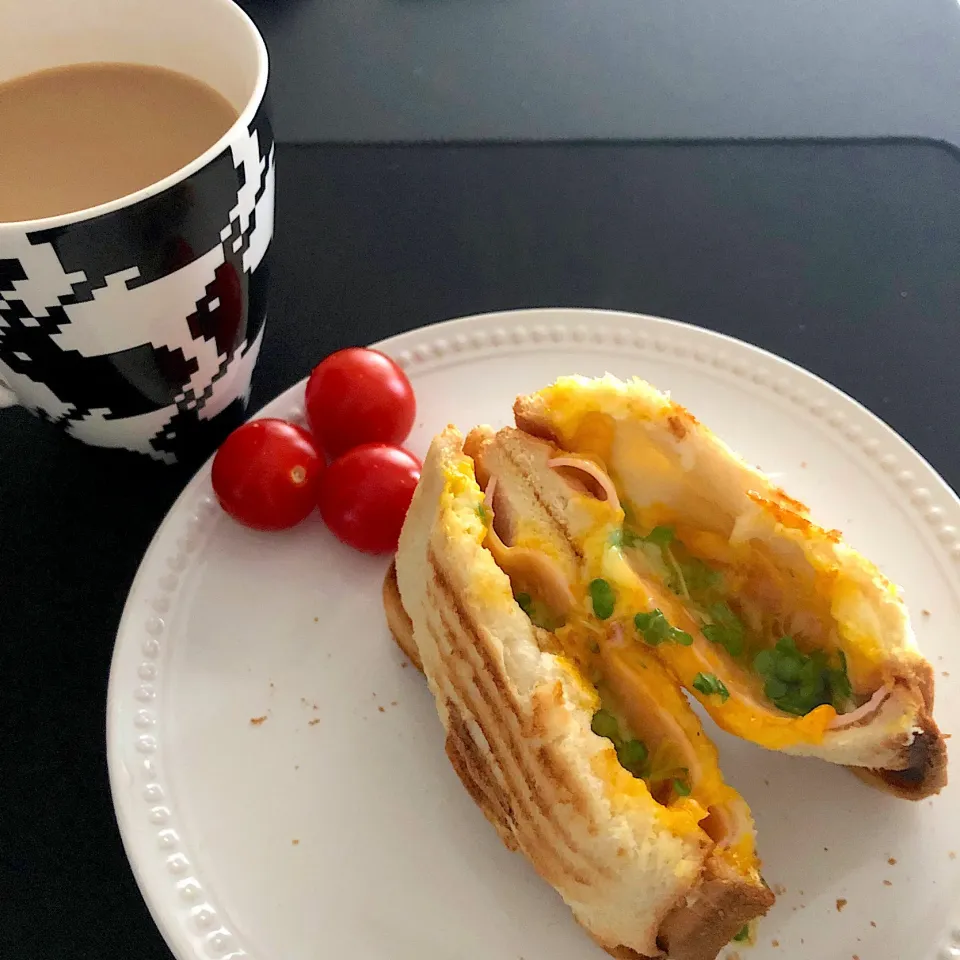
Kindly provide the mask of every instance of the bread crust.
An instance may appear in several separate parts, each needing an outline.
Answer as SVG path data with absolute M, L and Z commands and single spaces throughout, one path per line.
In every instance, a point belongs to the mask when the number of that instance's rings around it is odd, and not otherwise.
M 423 665 L 414 638 L 413 625 L 403 606 L 397 582 L 395 559 L 390 565 L 382 585 L 382 600 L 388 628 L 393 638 L 402 652 L 419 671 L 423 673 Z
M 627 950 L 632 958 L 661 958 L 669 948 L 673 960 L 711 960 L 745 922 L 767 911 L 774 899 L 754 869 L 739 874 L 714 854 L 714 844 L 699 829 L 677 834 L 647 790 L 612 761 L 612 746 L 589 730 L 596 699 L 555 655 L 540 650 L 535 630 L 512 598 L 509 582 L 482 543 L 485 534 L 476 513 L 483 499 L 458 433 L 450 427 L 433 442 L 404 528 L 395 564 L 384 579 L 383 598 L 390 630 L 402 650 L 424 670 L 446 731 L 446 754 L 466 789 L 509 848 L 522 851 L 545 880 L 555 887 L 591 936 L 608 951 Z

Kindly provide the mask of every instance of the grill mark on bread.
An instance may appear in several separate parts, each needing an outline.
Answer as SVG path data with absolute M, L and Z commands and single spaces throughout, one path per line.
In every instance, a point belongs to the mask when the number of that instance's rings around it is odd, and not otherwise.
M 523 738 L 524 719 L 518 712 L 512 695 L 503 680 L 499 665 L 492 660 L 471 616 L 463 607 L 445 575 L 433 550 L 429 549 L 427 558 L 433 574 L 433 584 L 457 615 L 460 629 L 474 640 L 469 650 L 478 656 L 483 670 L 475 671 L 458 649 L 456 631 L 446 622 L 441 605 L 437 605 L 436 612 L 446 636 L 447 643 L 458 659 L 467 664 L 476 680 L 474 688 L 483 701 L 500 731 L 504 733 L 504 746 L 540 816 L 549 824 L 552 820 L 549 806 L 530 771 L 523 761 L 524 752 L 516 734 L 504 716 L 504 707 L 515 717 Z M 597 826 L 589 816 L 585 800 L 560 773 L 561 767 L 551 759 L 549 766 L 544 765 L 542 773 L 557 792 L 559 802 L 567 802 L 585 819 L 588 832 Z M 613 872 L 585 855 L 565 827 L 554 824 L 569 851 L 583 859 L 586 866 L 601 877 L 612 878 Z M 481 717 L 474 716 L 493 754 L 499 743 L 484 726 Z M 448 663 L 447 680 L 464 702 L 469 703 L 469 699 L 455 684 L 456 671 Z M 575 867 L 572 872 L 579 883 L 589 885 L 591 880 Z M 500 704 L 491 696 L 487 683 L 491 685 L 498 696 Z M 522 799 L 524 791 L 517 790 L 515 781 L 512 786 L 518 799 Z M 537 751 L 541 761 L 545 750 L 549 752 L 549 744 Z M 535 818 L 528 814 L 527 819 L 539 832 Z M 499 759 L 500 772 L 507 778 L 503 760 Z M 534 695 L 534 715 L 537 719 L 537 691 Z
M 597 826 L 590 815 L 590 811 L 582 792 L 577 790 L 566 764 L 557 761 L 556 754 L 549 742 L 545 742 L 537 749 L 537 757 L 544 772 L 548 777 L 559 795 L 587 822 L 587 828 L 591 835 L 595 835 Z M 547 727 L 545 714 L 551 709 L 562 709 L 562 686 L 558 681 L 549 688 L 541 687 L 534 691 L 532 716 L 533 734 L 538 739 L 543 739 L 546 733 Z
M 513 851 L 518 848 L 513 832 L 516 828 L 516 820 L 509 798 L 489 772 L 455 701 L 448 697 L 445 702 L 449 726 L 445 747 L 447 755 L 458 776 L 472 798 L 496 828 L 506 846 Z
M 524 814 L 524 822 L 533 833 L 536 843 L 524 842 L 525 847 L 539 849 L 549 860 L 559 862 L 561 878 L 571 877 L 583 886 L 590 886 L 595 881 L 575 864 L 563 858 L 561 849 L 547 842 L 537 816 L 552 826 L 563 842 L 563 848 L 582 860 L 587 868 L 605 878 L 613 878 L 613 873 L 584 854 L 564 826 L 554 823 L 550 815 L 550 810 L 524 758 L 513 730 L 504 720 L 503 711 L 478 678 L 488 674 L 492 667 L 488 661 L 484 661 L 484 674 L 479 674 L 455 645 L 456 635 L 440 613 L 438 618 L 451 650 L 450 656 L 439 652 L 447 670 L 446 683 L 464 703 L 470 704 L 469 693 L 456 683 L 456 662 L 464 663 L 471 672 L 473 690 L 480 698 L 498 729 L 505 731 L 505 743 L 494 737 L 481 716 L 474 714 L 473 718 L 485 739 L 492 755 L 490 762 L 495 763 Z M 587 824 L 588 831 L 597 829 L 592 821 Z M 515 711 L 511 711 L 522 727 L 522 721 Z
M 486 769 L 489 781 L 497 782 L 491 768 L 496 769 L 504 779 L 505 788 L 498 783 L 496 789 L 506 796 L 511 793 L 513 801 L 509 801 L 512 819 L 501 821 L 503 829 L 497 829 L 503 839 L 505 831 L 509 839 L 504 839 L 510 849 L 522 848 L 537 865 L 538 872 L 549 882 L 563 884 L 571 877 L 585 886 L 590 886 L 590 879 L 562 854 L 562 847 L 555 842 L 556 838 L 546 835 L 537 817 L 539 811 L 532 809 L 528 793 L 517 780 L 525 780 L 523 764 L 509 753 L 504 751 L 496 740 L 491 740 L 489 730 L 481 717 L 474 715 L 473 719 L 488 744 L 489 754 L 483 755 L 465 727 L 469 742 L 459 745 L 459 753 L 473 756 L 474 762 L 480 764 Z M 471 700 L 457 684 L 448 681 L 444 692 L 453 694 L 462 702 L 469 704 Z
M 514 763 L 521 777 L 527 793 L 532 799 L 540 816 L 547 822 L 552 821 L 550 805 L 537 788 L 537 783 L 528 766 L 523 762 L 524 756 L 520 741 L 526 738 L 523 728 L 523 718 L 511 708 L 521 730 L 519 739 L 511 727 L 503 722 L 504 718 L 496 703 L 482 683 L 477 681 L 473 686 L 500 729 L 506 731 L 508 756 Z M 544 769 L 540 771 L 555 789 L 560 785 L 556 802 L 566 802 L 578 809 L 573 803 L 568 782 L 560 784 L 559 777 L 549 775 L 556 767 L 551 758 L 551 771 Z M 566 848 L 575 854 L 583 856 L 574 838 L 563 825 L 557 824 L 556 828 L 565 842 Z M 474 677 L 487 676 L 495 667 L 487 657 L 480 657 L 484 670 L 482 675 L 472 670 Z M 497 742 L 483 726 L 481 718 L 475 718 L 492 751 Z M 611 877 L 613 873 L 587 858 L 585 862 L 603 876 Z M 545 744 L 537 750 L 538 760 L 550 745 Z M 587 829 L 596 828 L 589 816 L 585 815 Z M 444 622 L 444 628 L 449 631 L 449 626 Z M 463 691 L 458 689 L 458 693 L 463 697 Z M 585 807 L 581 797 L 581 808 Z M 537 691 L 532 696 L 537 698 Z
M 562 855 L 562 850 L 545 835 L 536 814 L 550 822 L 544 813 L 544 807 L 521 757 L 517 757 L 515 739 L 509 734 L 510 743 L 505 745 L 493 737 L 483 718 L 474 712 L 472 718 L 487 742 L 490 755 L 485 757 L 477 751 L 473 737 L 464 749 L 486 766 L 495 766 L 513 795 L 516 807 L 511 806 L 513 839 L 512 848 L 519 842 L 538 864 L 538 868 L 549 882 L 563 882 L 570 877 L 586 887 L 591 885 L 591 879 Z M 457 662 L 470 666 L 454 643 L 456 636 L 440 615 L 441 627 L 452 653 L 446 654 L 438 648 L 438 652 L 448 673 L 445 679 L 445 692 L 451 691 L 465 704 L 471 704 L 469 692 L 455 682 Z M 502 713 L 486 691 L 475 681 L 472 690 L 480 697 L 498 728 L 509 730 L 504 724 Z M 553 824 L 569 851 L 577 853 L 561 828 Z

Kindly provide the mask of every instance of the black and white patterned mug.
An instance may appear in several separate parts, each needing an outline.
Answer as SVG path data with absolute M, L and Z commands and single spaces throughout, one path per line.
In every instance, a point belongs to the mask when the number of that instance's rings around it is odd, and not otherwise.
M 274 220 L 274 143 L 264 101 L 269 61 L 263 40 L 245 12 L 228 0 L 0 0 L 5 52 L 0 60 L 0 82 L 50 67 L 89 62 L 141 63 L 169 68 L 202 80 L 229 100 L 240 115 L 228 132 L 202 155 L 167 178 L 132 195 L 79 212 L 33 221 L 0 223 L 0 407 L 19 403 L 89 445 L 129 449 L 169 463 L 211 444 L 225 421 L 245 406 L 266 320 L 267 256 Z

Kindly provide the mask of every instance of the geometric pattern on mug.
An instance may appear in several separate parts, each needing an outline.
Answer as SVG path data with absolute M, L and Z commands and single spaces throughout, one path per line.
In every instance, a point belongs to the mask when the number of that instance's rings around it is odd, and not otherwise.
M 137 205 L 78 224 L 27 234 L 6 245 L 0 264 L 0 373 L 24 404 L 73 435 L 101 445 L 138 451 L 168 462 L 176 460 L 177 441 L 220 412 L 250 387 L 245 381 L 259 349 L 266 310 L 266 254 L 272 233 L 275 188 L 274 145 L 268 119 L 261 109 L 248 128 L 217 157 L 177 187 Z M 134 264 L 115 236 L 119 219 L 134 248 L 145 251 Z M 175 223 L 175 242 L 150 244 L 150 236 Z M 183 318 L 180 324 L 169 323 L 171 316 Z

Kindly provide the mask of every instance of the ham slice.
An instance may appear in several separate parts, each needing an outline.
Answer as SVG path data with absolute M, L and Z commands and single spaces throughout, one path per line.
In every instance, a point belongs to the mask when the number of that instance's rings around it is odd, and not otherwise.
M 881 687 L 863 704 L 852 711 L 836 716 L 829 725 L 827 729 L 841 729 L 854 726 L 871 718 L 881 707 L 888 697 L 893 693 L 888 687 Z
M 644 742 L 651 754 L 666 747 L 677 760 L 677 766 L 687 768 L 687 782 L 694 792 L 703 775 L 702 763 L 688 733 L 668 705 L 673 697 L 679 709 L 686 710 L 685 698 L 674 681 L 666 676 L 652 655 L 639 654 L 648 657 L 647 669 L 640 668 L 625 655 L 627 644 L 620 624 L 613 624 L 600 641 L 600 662 L 604 682 L 635 735 Z M 753 829 L 747 810 L 742 803 L 711 804 L 706 818 L 699 825 L 715 843 L 722 846 L 732 846 Z
M 502 513 L 501 522 L 497 522 L 497 514 L 495 509 L 497 478 L 491 474 L 484 493 L 484 503 L 489 515 L 485 545 L 490 551 L 499 567 L 508 575 L 516 593 L 527 592 L 541 601 L 553 612 L 562 617 L 566 617 L 574 607 L 575 601 L 568 582 L 558 564 L 539 550 L 515 546 L 501 538 L 501 530 L 508 541 L 512 539 L 513 524 L 506 505 L 501 506 Z
M 588 483 L 581 479 L 570 484 L 580 491 L 589 493 L 599 499 L 609 503 L 616 510 L 620 510 L 620 501 L 613 482 L 609 475 L 598 465 L 589 459 L 573 456 L 555 457 L 548 461 L 548 466 L 558 472 L 563 471 L 562 475 L 570 482 L 575 478 L 577 473 L 584 475 L 594 482 Z
M 625 643 L 621 625 L 615 622 L 600 643 L 600 663 L 604 682 L 611 692 L 630 726 L 652 754 L 661 746 L 668 745 L 677 755 L 677 766 L 688 769 L 691 786 L 695 785 L 701 774 L 699 759 L 686 734 L 674 715 L 659 702 L 664 677 L 660 669 L 637 669 L 623 654 Z

